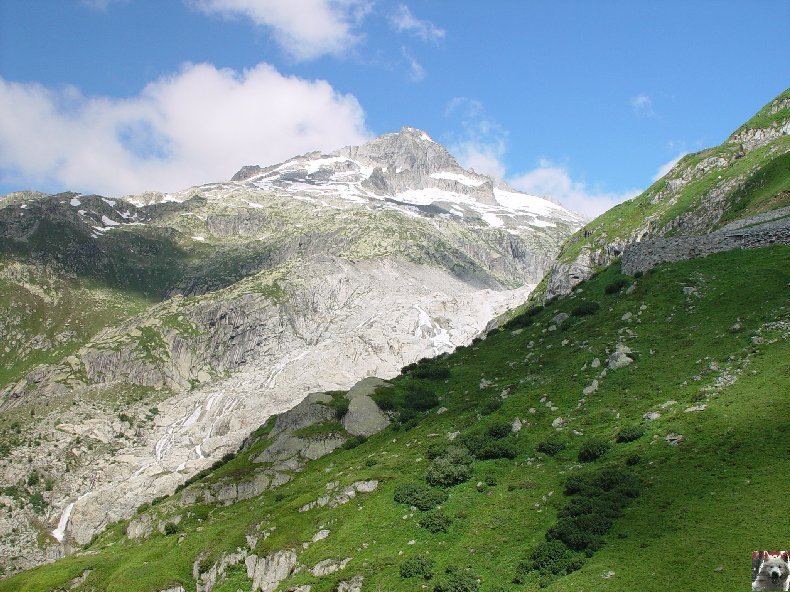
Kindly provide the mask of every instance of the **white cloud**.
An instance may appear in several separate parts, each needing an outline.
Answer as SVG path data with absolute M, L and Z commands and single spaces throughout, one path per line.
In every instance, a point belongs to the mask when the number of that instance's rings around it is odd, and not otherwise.
M 676 156 L 676 157 L 660 166 L 655 175 L 650 179 L 654 182 L 665 176 L 688 152 L 682 152 Z
M 460 117 L 461 133 L 450 139 L 449 146 L 450 152 L 454 154 L 462 166 L 473 169 L 477 172 L 500 179 L 504 177 L 506 170 L 503 160 L 507 147 L 507 131 L 486 113 L 484 106 L 479 100 L 464 97 L 455 97 L 448 104 L 445 111 L 446 117 Z
M 405 47 L 401 47 L 401 53 L 406 60 L 409 66 L 409 73 L 410 77 L 413 82 L 418 82 L 422 80 L 427 76 L 424 68 L 410 53 Z
M 248 18 L 257 25 L 271 29 L 278 43 L 289 55 L 298 60 L 310 60 L 327 54 L 342 55 L 357 43 L 361 37 L 355 30 L 371 9 L 372 3 L 368 0 L 190 0 L 191 4 L 207 14 L 218 14 L 229 18 L 241 16 Z
M 507 180 L 513 187 L 530 194 L 549 198 L 558 201 L 567 208 L 571 210 L 592 218 L 604 212 L 614 206 L 641 193 L 642 189 L 634 189 L 621 192 L 610 192 L 598 190 L 587 186 L 586 182 L 573 180 L 569 171 L 566 167 L 557 165 L 547 160 L 541 160 L 538 167 L 531 171 L 517 175 Z
M 416 18 L 406 4 L 400 4 L 397 9 L 390 17 L 390 22 L 397 32 L 408 32 L 426 41 L 437 41 L 443 39 L 446 35 L 446 31 L 438 27 L 428 20 L 423 20 Z
M 631 98 L 630 101 L 631 106 L 635 114 L 641 117 L 651 117 L 655 115 L 655 111 L 653 109 L 652 100 L 649 95 L 643 93 Z
M 326 81 L 312 81 L 284 76 L 267 63 L 241 73 L 207 64 L 186 65 L 178 72 L 150 83 L 136 96 L 130 98 L 86 97 L 73 87 L 55 91 L 34 83 L 7 82 L 0 77 L 0 179 L 3 183 L 34 188 L 69 189 L 115 195 L 152 190 L 174 190 L 201 183 L 227 179 L 244 164 L 271 164 L 311 150 L 330 150 L 343 145 L 360 143 L 367 139 L 363 110 L 354 96 L 338 94 Z

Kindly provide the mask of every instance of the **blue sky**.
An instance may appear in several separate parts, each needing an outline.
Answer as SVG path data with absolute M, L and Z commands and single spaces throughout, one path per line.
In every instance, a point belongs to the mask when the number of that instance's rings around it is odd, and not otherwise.
M 761 106 L 790 85 L 790 3 L 786 0 L 591 1 L 343 0 L 0 0 L 0 193 L 29 188 L 47 191 L 72 190 L 120 195 L 150 190 L 177 190 L 193 184 L 226 179 L 244 164 L 270 164 L 313 149 L 329 150 L 410 125 L 422 128 L 448 147 L 464 165 L 504 178 L 525 191 L 555 198 L 590 216 L 642 190 L 679 155 L 717 144 Z

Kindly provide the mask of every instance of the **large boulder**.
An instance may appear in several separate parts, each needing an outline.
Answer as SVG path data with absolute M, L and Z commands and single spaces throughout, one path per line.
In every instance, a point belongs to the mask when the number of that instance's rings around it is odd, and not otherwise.
M 374 377 L 368 377 L 355 384 L 346 396 L 349 401 L 349 409 L 342 421 L 343 425 L 347 432 L 355 436 L 371 436 L 386 428 L 389 424 L 388 418 L 376 404 L 371 397 L 377 388 L 392 388 L 391 384 L 381 379 Z

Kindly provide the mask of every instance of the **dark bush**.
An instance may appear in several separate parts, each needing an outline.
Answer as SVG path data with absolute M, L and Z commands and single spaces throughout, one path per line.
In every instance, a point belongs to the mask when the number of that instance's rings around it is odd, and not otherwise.
M 429 460 L 433 460 L 446 454 L 449 447 L 449 445 L 445 443 L 436 443 L 429 445 L 426 451 L 426 456 Z
M 394 388 L 383 388 L 377 390 L 373 395 L 373 399 L 380 409 L 387 411 L 394 411 L 399 407 L 397 394 Z
M 450 371 L 448 367 L 436 365 L 420 365 L 413 369 L 410 373 L 414 378 L 434 380 L 443 380 L 450 377 Z
M 488 426 L 486 433 L 489 436 L 496 439 L 500 439 L 504 438 L 512 433 L 512 427 L 511 423 L 503 420 L 495 423 Z
M 557 454 L 566 448 L 564 441 L 558 436 L 552 435 L 545 440 L 540 442 L 536 447 L 536 451 L 552 456 Z
M 347 414 L 349 407 L 350 401 L 346 398 L 344 393 L 340 392 L 332 393 L 332 400 L 328 404 L 335 412 L 336 419 L 339 421 Z
M 444 491 L 431 487 L 423 482 L 399 483 L 395 488 L 393 501 L 415 507 L 423 511 L 429 510 L 446 501 L 447 495 Z
M 539 544 L 532 552 L 527 560 L 520 563 L 517 568 L 516 576 L 513 581 L 517 584 L 526 584 L 529 573 L 534 571 L 543 576 L 556 576 L 569 574 L 579 569 L 583 562 L 583 557 L 573 552 L 559 540 L 552 540 Z
M 639 454 L 634 453 L 628 456 L 625 461 L 626 465 L 631 466 L 638 464 L 641 462 L 641 458 Z
M 426 474 L 426 481 L 431 485 L 444 487 L 448 487 L 462 483 L 471 478 L 472 472 L 471 464 L 473 459 L 465 448 L 453 446 L 448 448 L 446 454 L 435 458 L 430 464 Z
M 427 513 L 418 520 L 418 525 L 434 534 L 447 532 L 452 522 L 450 518 L 441 511 L 436 510 Z
M 434 592 L 479 592 L 478 578 L 474 575 L 453 567 L 447 567 L 444 574 L 434 587 Z
M 502 407 L 503 401 L 498 398 L 486 401 L 481 407 L 480 412 L 483 415 L 488 415 L 495 412 Z
M 367 436 L 357 435 L 359 436 L 354 436 L 348 439 L 341 445 L 344 450 L 350 450 L 359 446 L 367 441 Z
M 603 440 L 596 438 L 592 438 L 585 441 L 581 446 L 578 455 L 578 460 L 581 462 L 591 462 L 603 456 L 610 449 L 610 444 Z
M 417 411 L 426 411 L 439 405 L 439 400 L 437 396 L 434 392 L 422 387 L 412 387 L 411 390 L 407 391 L 404 400 L 404 405 L 407 409 L 411 409 Z
M 28 501 L 34 513 L 40 515 L 44 513 L 47 506 L 47 503 L 43 496 L 40 492 L 36 492 L 28 495 Z
M 638 271 L 634 273 L 633 277 L 637 279 L 641 278 L 643 276 L 643 272 L 642 271 Z
M 571 310 L 570 315 L 577 317 L 591 315 L 595 313 L 600 309 L 600 305 L 594 301 L 587 301 L 581 303 Z
M 546 534 L 547 541 L 561 541 L 568 548 L 591 555 L 603 544 L 603 537 L 631 499 L 639 495 L 639 482 L 635 476 L 621 468 L 611 467 L 592 474 L 574 476 L 566 481 L 565 494 L 576 496 L 558 511 L 558 521 Z
M 491 440 L 485 443 L 483 447 L 477 452 L 476 457 L 481 460 L 488 460 L 504 458 L 509 459 L 513 459 L 517 456 L 517 452 L 514 440 L 510 438 L 499 440 Z
M 608 295 L 618 293 L 624 288 L 628 286 L 630 282 L 625 278 L 618 278 L 605 286 L 604 292 Z
M 433 576 L 433 572 L 435 563 L 434 560 L 420 556 L 416 556 L 408 559 L 400 566 L 400 576 L 403 578 L 410 578 L 414 577 L 421 578 L 425 580 L 430 580 Z
M 628 426 L 621 429 L 618 433 L 616 437 L 617 442 L 621 443 L 625 443 L 634 441 L 638 439 L 644 435 L 645 431 L 643 427 L 639 426 Z
M 164 533 L 167 537 L 168 536 L 175 534 L 178 532 L 178 527 L 175 523 L 171 522 L 169 522 L 165 524 L 164 529 Z
M 528 316 L 525 314 L 521 314 L 516 316 L 503 325 L 503 329 L 514 330 L 512 329 L 524 328 L 531 325 L 534 321 L 533 317 Z
M 475 430 L 461 435 L 459 439 L 464 446 L 469 450 L 474 457 L 483 460 L 487 459 L 506 458 L 515 458 L 516 454 L 515 443 L 512 438 L 506 438 L 498 440 L 481 431 Z
M 404 409 L 399 412 L 397 419 L 397 422 L 401 424 L 407 424 L 413 421 L 415 426 L 420 414 L 419 412 L 413 409 Z

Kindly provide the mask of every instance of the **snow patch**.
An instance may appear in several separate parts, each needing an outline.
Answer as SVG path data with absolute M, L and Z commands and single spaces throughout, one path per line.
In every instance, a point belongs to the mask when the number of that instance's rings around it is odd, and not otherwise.
M 70 200 L 70 205 L 76 207 L 81 205 L 81 201 L 76 197 L 75 197 Z
M 432 173 L 429 177 L 436 179 L 450 180 L 455 181 L 467 186 L 476 187 L 483 185 L 485 180 L 474 179 L 465 175 L 457 173 L 443 171 L 443 172 Z
M 102 215 L 102 219 L 101 217 L 102 222 L 105 226 L 112 227 L 118 226 L 121 224 L 109 218 L 105 215 Z
M 60 518 L 57 528 L 52 531 L 52 536 L 60 543 L 64 543 L 65 533 L 66 529 L 75 504 L 71 501 L 65 508 Z

